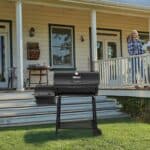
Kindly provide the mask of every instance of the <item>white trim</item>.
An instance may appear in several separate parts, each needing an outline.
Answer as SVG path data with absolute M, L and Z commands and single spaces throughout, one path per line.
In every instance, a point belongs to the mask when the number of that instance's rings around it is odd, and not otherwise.
M 52 3 L 48 2 L 50 3 L 46 2 L 41 1 L 43 0 L 40 1 L 42 2 L 34 1 L 27 0 L 22 2 L 25 4 L 38 5 L 40 5 L 48 7 L 64 8 L 76 9 L 81 10 L 81 9 L 84 10 L 91 10 L 87 7 L 77 6 L 70 6 L 62 4 L 58 4 Z M 16 0 L 8 0 L 12 2 L 18 1 Z
M 92 45 L 91 43 L 92 49 L 92 60 L 94 69 L 93 67 L 93 69 L 96 71 L 97 69 L 96 63 L 94 62 L 97 62 L 97 25 L 96 14 L 96 10 L 92 10 L 91 13 L 91 41 Z
M 150 40 L 150 16 L 148 20 L 148 25 L 149 37 L 149 42 Z
M 111 89 L 109 90 L 99 90 L 99 94 L 101 95 L 110 96 L 122 96 L 137 97 L 150 98 L 150 91 L 148 90 L 115 90 Z
M 18 0 L 16 4 L 16 37 L 17 41 L 16 39 L 17 45 L 16 43 L 17 47 L 17 90 L 19 91 L 23 91 L 24 89 L 24 82 L 23 67 L 23 30 L 22 15 L 22 0 Z
M 101 6 L 113 8 L 125 9 L 137 11 L 137 10 L 139 11 L 143 11 L 150 12 L 148 8 L 149 7 L 140 7 L 135 4 L 134 6 L 132 5 L 128 5 L 115 2 L 115 3 L 109 1 L 109 2 L 104 1 L 106 0 L 101 0 L 101 2 L 97 1 L 98 2 L 94 1 L 91 2 L 90 0 L 88 3 L 88 0 L 84 1 L 86 0 L 79 0 L 81 1 L 75 0 L 60 0 L 60 1 L 77 4 L 81 4 L 95 6 Z

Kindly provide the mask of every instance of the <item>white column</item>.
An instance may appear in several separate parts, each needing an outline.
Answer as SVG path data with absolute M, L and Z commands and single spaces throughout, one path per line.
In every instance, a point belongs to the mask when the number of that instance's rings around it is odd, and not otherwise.
M 16 57 L 17 61 L 17 90 L 22 91 L 24 90 L 24 84 L 23 69 L 23 31 L 22 27 L 23 29 L 22 16 L 22 0 L 18 0 L 16 4 L 16 41 L 17 55 L 17 59 Z
M 150 16 L 149 18 L 148 24 L 149 30 L 149 42 L 150 40 Z
M 96 15 L 96 10 L 92 10 L 91 13 L 91 37 L 92 47 L 91 45 L 92 51 L 92 60 L 93 70 L 96 71 L 98 70 L 97 57 L 97 30 Z

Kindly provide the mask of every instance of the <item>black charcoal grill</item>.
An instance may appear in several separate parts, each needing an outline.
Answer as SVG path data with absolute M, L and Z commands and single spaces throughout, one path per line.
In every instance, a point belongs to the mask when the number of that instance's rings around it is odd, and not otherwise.
M 98 135 L 102 133 L 101 132 L 97 127 L 96 107 L 96 103 L 95 96 L 98 92 L 99 78 L 99 73 L 97 72 L 55 72 L 54 75 L 54 81 L 55 95 L 58 97 L 57 102 L 57 107 L 56 126 L 56 133 L 58 133 L 58 129 L 62 128 L 61 127 L 61 118 L 60 120 L 61 112 L 61 96 L 64 95 L 66 96 L 67 95 L 80 96 L 78 95 L 87 96 L 91 96 L 92 104 L 93 116 L 92 123 L 92 127 L 94 135 Z
M 99 73 L 95 72 L 62 72 L 58 72 L 54 74 L 54 84 L 56 95 L 96 95 L 98 91 L 99 79 Z

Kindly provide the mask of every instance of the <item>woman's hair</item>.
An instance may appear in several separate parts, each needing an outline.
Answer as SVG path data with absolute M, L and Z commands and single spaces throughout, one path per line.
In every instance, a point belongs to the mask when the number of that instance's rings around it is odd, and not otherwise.
M 132 40 L 136 38 L 137 39 L 139 39 L 139 34 L 137 30 L 132 30 L 131 35 L 130 33 L 127 37 L 127 41 L 128 43 L 132 41 Z M 133 36 L 134 34 L 134 38 Z
M 133 34 L 136 35 L 136 39 L 139 39 L 139 34 L 137 30 L 132 30 L 131 35 L 131 39 L 133 39 Z

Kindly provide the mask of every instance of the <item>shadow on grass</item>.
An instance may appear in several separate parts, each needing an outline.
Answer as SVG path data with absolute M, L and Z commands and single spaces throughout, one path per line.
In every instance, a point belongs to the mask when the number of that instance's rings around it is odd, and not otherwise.
M 24 141 L 29 144 L 36 144 L 40 145 L 45 143 L 46 142 L 50 141 L 65 140 L 72 140 L 76 139 L 87 138 L 94 137 L 91 130 L 74 130 L 67 129 L 63 130 L 60 130 L 58 134 L 56 136 L 55 131 L 40 131 L 28 132 L 24 137 Z

